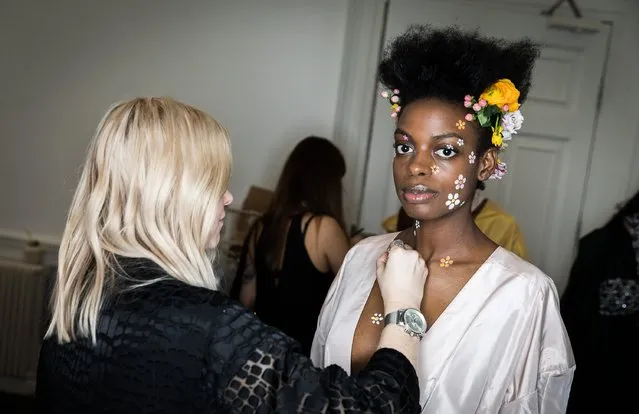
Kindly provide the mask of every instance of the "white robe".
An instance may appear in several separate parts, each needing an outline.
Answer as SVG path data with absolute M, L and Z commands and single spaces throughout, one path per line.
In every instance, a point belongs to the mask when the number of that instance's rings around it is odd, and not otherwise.
M 421 342 L 418 372 L 423 413 L 565 413 L 575 366 L 571 346 L 560 315 L 558 295 L 553 281 L 536 267 L 500 247 L 482 265 L 429 329 Z M 375 280 L 375 262 L 398 233 L 392 233 L 365 239 L 349 251 L 328 293 L 320 315 L 311 353 L 312 361 L 321 368 L 336 363 L 350 373 L 352 343 L 356 326 Z

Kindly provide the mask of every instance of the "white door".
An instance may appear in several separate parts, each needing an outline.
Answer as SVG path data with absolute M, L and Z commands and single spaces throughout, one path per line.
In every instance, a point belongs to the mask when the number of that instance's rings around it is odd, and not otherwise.
M 475 2 L 448 2 L 416 0 L 391 0 L 384 43 L 403 32 L 410 23 L 426 23 L 435 26 L 457 25 L 463 28 L 477 29 L 483 34 L 513 39 L 528 37 L 542 44 L 542 52 L 533 75 L 533 85 L 522 109 L 525 119 L 524 125 L 503 155 L 510 171 L 500 182 L 487 182 L 487 193 L 517 219 L 525 236 L 532 262 L 553 278 L 561 293 L 567 281 L 574 251 L 596 115 L 598 94 L 606 56 L 608 29 L 592 34 L 578 34 L 548 27 L 546 18 L 538 12 Z M 376 103 L 361 215 L 361 225 L 369 232 L 379 232 L 382 219 L 398 211 L 400 205 L 395 193 L 391 172 L 392 153 L 391 148 L 394 124 L 388 114 L 388 103 L 379 98 Z

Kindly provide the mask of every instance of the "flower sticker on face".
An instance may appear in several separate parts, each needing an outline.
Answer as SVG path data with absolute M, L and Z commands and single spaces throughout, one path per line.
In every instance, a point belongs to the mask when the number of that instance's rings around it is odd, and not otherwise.
M 456 123 L 456 127 L 460 130 L 464 130 L 466 125 L 466 122 L 462 120 L 458 120 Z
M 461 138 L 460 137 L 457 141 L 457 144 L 461 147 L 463 147 L 465 143 L 463 139 Z
M 436 173 L 440 172 L 440 167 L 437 165 L 433 165 L 429 168 L 431 169 L 431 173 L 434 174 L 438 174 Z
M 463 189 L 466 182 L 466 178 L 462 175 L 461 174 L 457 177 L 459 178 L 455 180 L 455 188 L 458 190 Z
M 470 164 L 474 164 L 476 160 L 476 156 L 474 152 L 472 150 L 471 152 L 468 156 L 469 162 Z
M 451 210 L 460 204 L 459 194 L 457 193 L 452 194 L 452 193 L 448 195 L 448 199 L 445 203 L 449 210 Z

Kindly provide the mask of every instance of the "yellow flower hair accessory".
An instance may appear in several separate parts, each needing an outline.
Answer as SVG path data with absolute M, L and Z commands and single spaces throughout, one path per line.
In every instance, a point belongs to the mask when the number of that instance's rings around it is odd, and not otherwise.
M 509 79 L 501 79 L 485 90 L 480 96 L 480 102 L 483 98 L 489 106 L 496 106 L 506 112 L 513 112 L 519 109 L 519 105 L 518 100 L 520 95 L 519 91 Z
M 464 118 L 469 121 L 477 120 L 480 126 L 485 127 L 490 127 L 492 131 L 491 143 L 501 151 L 508 145 L 504 142 L 512 139 L 512 135 L 516 134 L 521 127 L 524 119 L 519 109 L 520 105 L 518 101 L 521 93 L 509 79 L 501 79 L 488 87 L 480 96 L 478 101 L 472 95 L 466 95 L 464 99 L 464 107 L 472 109 L 474 113 L 468 113 Z M 496 178 L 501 179 L 506 172 L 506 164 L 499 159 L 498 165 L 490 178 Z

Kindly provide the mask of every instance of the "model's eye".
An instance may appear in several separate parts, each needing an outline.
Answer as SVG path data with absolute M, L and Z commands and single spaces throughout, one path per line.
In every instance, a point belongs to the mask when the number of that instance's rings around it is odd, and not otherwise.
M 447 147 L 441 148 L 435 151 L 435 155 L 436 155 L 442 158 L 447 159 L 451 158 L 458 154 L 458 151 L 457 151 L 450 145 L 445 146 Z
M 413 148 L 408 144 L 404 143 L 395 143 L 393 146 L 395 150 L 396 155 L 403 155 L 412 152 Z

